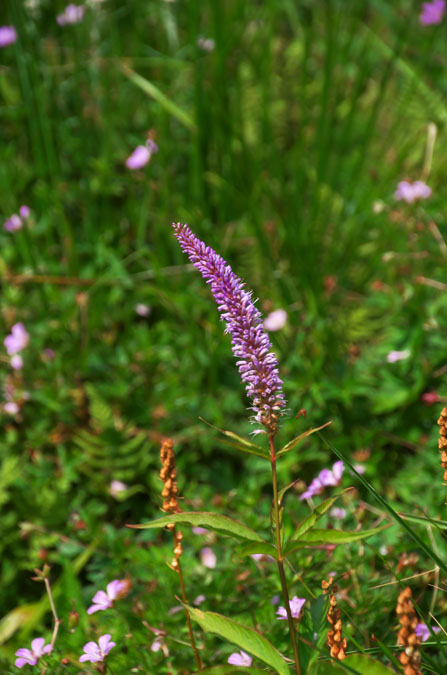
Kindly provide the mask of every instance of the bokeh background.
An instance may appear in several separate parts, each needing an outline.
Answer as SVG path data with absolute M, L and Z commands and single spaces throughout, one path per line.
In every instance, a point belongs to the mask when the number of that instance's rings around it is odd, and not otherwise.
M 0 182 L 2 223 L 26 204 L 31 212 L 19 231 L 0 230 L 1 335 L 0 366 L 1 643 L 7 656 L 47 617 L 40 586 L 30 580 L 32 569 L 47 561 L 74 593 L 126 558 L 124 524 L 154 517 L 159 509 L 158 455 L 160 438 L 169 435 L 177 442 L 180 482 L 188 504 L 224 508 L 235 494 L 238 508 L 249 511 L 269 489 L 269 476 L 257 462 L 221 445 L 218 434 L 198 419 L 247 435 L 251 431 L 246 398 L 210 292 L 178 248 L 170 222 L 187 222 L 199 236 L 216 249 L 251 288 L 264 315 L 281 308 L 288 313 L 285 325 L 270 335 L 279 359 L 289 410 L 280 431 L 281 442 L 311 426 L 333 420 L 327 437 L 354 461 L 363 464 L 368 481 L 405 511 L 439 513 L 443 499 L 435 423 L 447 395 L 446 330 L 446 24 L 421 26 L 419 2 L 370 0 L 201 0 L 89 0 L 79 23 L 57 23 L 66 3 L 55 0 L 2 0 L 0 24 L 16 26 L 18 41 L 0 50 Z M 321 442 L 312 438 L 283 461 L 283 479 L 310 481 L 317 471 L 336 460 Z M 21 369 L 14 370 L 2 341 L 19 321 L 30 334 Z M 432 190 L 431 197 L 409 204 L 394 197 L 399 181 L 423 180 Z M 142 169 L 128 169 L 126 159 L 149 138 L 159 147 Z M 113 496 L 112 480 L 124 482 L 127 490 Z M 4 405 L 15 402 L 14 415 Z M 295 417 L 305 407 L 308 417 Z M 392 352 L 405 353 L 393 362 Z

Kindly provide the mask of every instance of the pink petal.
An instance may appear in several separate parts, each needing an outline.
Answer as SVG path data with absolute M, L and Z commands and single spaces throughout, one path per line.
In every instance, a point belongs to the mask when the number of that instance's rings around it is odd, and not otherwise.
M 151 157 L 151 153 L 149 149 L 145 146 L 139 145 L 127 159 L 125 163 L 127 167 L 132 170 L 137 170 L 143 168 L 149 161 Z

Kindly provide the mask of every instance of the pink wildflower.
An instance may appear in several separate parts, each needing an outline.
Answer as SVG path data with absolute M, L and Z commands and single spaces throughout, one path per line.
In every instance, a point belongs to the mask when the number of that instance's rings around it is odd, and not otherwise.
M 418 200 L 425 199 L 431 196 L 432 192 L 431 188 L 421 181 L 416 181 L 413 183 L 406 181 L 399 182 L 396 190 L 394 196 L 396 200 L 403 200 L 410 204 L 411 204 Z
M 291 611 L 292 618 L 298 619 L 300 618 L 303 606 L 306 601 L 305 599 L 301 599 L 295 596 L 289 602 L 290 611 Z M 279 620 L 287 619 L 287 612 L 284 607 L 280 606 L 276 613 Z
M 22 218 L 26 220 L 30 215 L 30 208 L 26 205 L 21 205 L 19 211 L 21 218 Z
M 421 395 L 421 400 L 427 405 L 432 405 L 438 402 L 439 402 L 439 395 L 434 391 L 427 391 Z
M 113 642 L 112 643 L 110 634 L 106 634 L 100 637 L 99 636 L 98 644 L 92 641 L 85 644 L 83 648 L 84 652 L 78 661 L 82 662 L 89 661 L 92 663 L 104 661 L 104 659 L 112 648 L 117 644 Z
M 242 650 L 238 653 L 232 653 L 228 659 L 228 663 L 232 665 L 240 666 L 245 667 L 250 667 L 253 661 L 252 657 Z
M 263 325 L 264 329 L 269 332 L 274 332 L 282 329 L 287 321 L 287 312 L 283 309 L 278 309 L 268 314 L 264 320 Z
M 21 218 L 16 214 L 13 214 L 11 217 L 6 220 L 3 226 L 4 230 L 9 232 L 13 232 L 21 229 L 23 225 Z
M 206 599 L 206 596 L 202 594 L 200 595 L 199 595 L 193 600 L 193 604 L 196 606 L 200 606 Z
M 4 341 L 5 346 L 9 355 L 11 356 L 23 350 L 28 344 L 29 340 L 29 336 L 23 324 L 22 323 L 18 323 L 13 326 L 11 330 L 11 334 L 6 337 Z
M 8 46 L 16 42 L 17 38 L 17 34 L 16 30 L 13 26 L 7 25 L 9 26 L 0 26 L 0 48 Z
M 347 513 L 345 509 L 340 507 L 334 507 L 330 510 L 329 514 L 331 517 L 337 520 L 342 520 L 346 517 Z
M 405 360 L 410 357 L 411 353 L 411 351 L 407 349 L 399 351 L 393 351 L 389 352 L 386 358 L 387 362 L 390 363 L 394 363 L 403 360 Z
M 421 622 L 416 625 L 415 632 L 416 636 L 420 637 L 422 642 L 428 640 L 431 635 L 430 631 L 426 624 Z M 437 626 L 432 626 L 431 629 L 434 633 L 438 633 L 441 629 L 441 628 Z
M 128 486 L 124 483 L 118 480 L 112 480 L 109 486 L 109 493 L 112 497 L 116 498 L 120 495 L 118 494 L 125 492 L 128 488 Z
M 21 668 L 26 665 L 36 665 L 38 661 L 43 655 L 51 652 L 52 648 L 51 644 L 45 645 L 45 641 L 44 638 L 35 638 L 31 644 L 31 649 L 21 648 L 14 654 L 19 657 L 15 662 L 15 667 Z
M 146 317 L 149 316 L 150 312 L 151 311 L 149 306 L 143 303 L 138 303 L 135 307 L 135 313 L 142 317 Z
M 150 139 L 149 138 L 145 145 L 139 145 L 127 159 L 125 163 L 127 167 L 132 170 L 137 170 L 142 168 L 149 162 L 151 158 L 154 153 L 158 152 L 158 147 L 155 142 Z
M 200 552 L 200 557 L 202 564 L 206 567 L 210 569 L 214 569 L 216 567 L 217 559 L 215 554 L 212 549 L 208 547 L 204 547 Z
M 12 401 L 9 401 L 4 404 L 3 408 L 5 413 L 12 415 L 16 415 L 19 411 L 20 410 L 19 406 L 16 402 Z
M 20 370 L 23 366 L 23 361 L 22 357 L 18 354 L 14 354 L 11 358 L 10 360 L 10 364 L 12 368 L 16 370 Z
M 89 615 L 101 610 L 105 610 L 111 608 L 117 598 L 119 598 L 121 592 L 125 590 L 126 586 L 125 582 L 121 580 L 114 580 L 108 584 L 105 591 L 101 590 L 96 593 L 92 599 L 93 604 L 88 608 L 87 612 Z
M 61 14 L 58 15 L 56 19 L 58 24 L 62 26 L 72 24 L 78 23 L 82 21 L 85 9 L 83 6 L 77 5 L 70 3 Z
M 325 487 L 332 486 L 337 486 L 341 481 L 344 469 L 344 465 L 342 461 L 336 461 L 333 466 L 332 471 L 326 468 L 322 470 L 316 478 L 314 478 L 304 493 L 300 496 L 300 500 L 309 499 L 323 491 Z
M 446 6 L 445 0 L 432 0 L 432 2 L 423 3 L 421 13 L 419 17 L 420 23 L 425 26 L 439 24 L 441 23 Z

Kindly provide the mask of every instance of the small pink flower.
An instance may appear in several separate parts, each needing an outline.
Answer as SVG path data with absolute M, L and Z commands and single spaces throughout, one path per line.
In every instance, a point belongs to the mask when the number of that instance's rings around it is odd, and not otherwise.
M 109 486 L 109 490 L 108 490 L 110 495 L 115 498 L 119 496 L 119 494 L 125 492 L 128 488 L 128 486 L 124 483 L 118 480 L 112 480 Z
M 30 215 L 30 208 L 26 205 L 22 205 L 21 207 L 20 205 L 19 213 L 21 217 L 22 218 L 26 220 Z
M 427 405 L 432 405 L 439 402 L 439 395 L 434 391 L 430 391 L 423 393 L 421 396 L 421 400 Z
M 17 38 L 17 34 L 16 30 L 13 26 L 7 25 L 9 26 L 0 26 L 0 48 L 8 46 L 16 42 Z
M 421 13 L 419 17 L 420 24 L 427 26 L 441 23 L 446 6 L 445 0 L 432 0 L 432 2 L 423 3 Z
M 210 569 L 214 569 L 216 567 L 217 559 L 215 554 L 212 549 L 208 547 L 204 547 L 200 552 L 200 557 L 202 564 L 206 567 Z
M 192 528 L 192 532 L 197 535 L 206 535 L 208 532 L 209 531 L 205 528 L 199 526 L 195 526 Z
M 18 215 L 14 213 L 11 217 L 6 220 L 3 226 L 4 230 L 9 232 L 13 232 L 21 229 L 23 225 L 22 221 Z
M 82 21 L 85 9 L 83 6 L 79 6 L 71 3 L 72 4 L 67 5 L 63 13 L 59 14 L 56 19 L 58 24 L 62 26 L 72 24 L 78 23 Z
M 340 507 L 334 507 L 330 510 L 329 514 L 331 517 L 337 520 L 342 520 L 346 517 L 347 513 L 345 509 Z
M 18 657 L 15 662 L 15 667 L 21 668 L 26 665 L 36 665 L 38 661 L 43 655 L 51 652 L 52 648 L 51 644 L 45 645 L 45 641 L 44 638 L 35 638 L 31 644 L 31 650 L 25 648 L 21 648 L 14 654 Z
M 287 312 L 283 309 L 278 309 L 268 314 L 263 323 L 264 329 L 269 332 L 273 332 L 278 331 L 282 329 L 286 323 L 287 319 Z
M 202 595 L 198 595 L 193 601 L 193 603 L 195 606 L 199 606 L 206 600 L 206 596 L 201 594 Z
M 330 486 L 337 486 L 341 481 L 344 469 L 344 465 L 342 461 L 338 461 L 333 464 L 332 471 L 328 469 L 323 469 L 316 478 L 314 478 L 304 493 L 300 496 L 299 500 L 309 499 L 318 494 L 324 491 L 324 488 Z
M 228 659 L 228 663 L 232 665 L 240 666 L 245 667 L 249 667 L 252 665 L 253 659 L 245 652 L 242 650 L 238 653 L 232 653 Z
M 148 139 L 145 145 L 139 145 L 127 159 L 125 163 L 127 167 L 132 170 L 137 170 L 142 168 L 149 162 L 151 158 L 154 153 L 158 152 L 158 147 L 152 139 Z
M 145 317 L 149 316 L 150 312 L 151 311 L 149 306 L 145 304 L 141 303 L 138 303 L 135 307 L 135 311 L 139 316 L 144 317 Z
M 290 611 L 291 611 L 292 618 L 298 619 L 300 618 L 303 606 L 306 601 L 305 599 L 301 599 L 295 596 L 289 602 Z M 281 620 L 287 619 L 287 612 L 285 608 L 280 606 L 275 614 L 279 615 L 276 617 Z
M 387 362 L 390 363 L 394 363 L 399 361 L 408 359 L 411 355 L 411 351 L 408 349 L 404 349 L 406 350 L 397 351 L 393 351 L 389 352 L 386 358 Z
M 421 622 L 416 625 L 415 632 L 416 636 L 420 637 L 422 642 L 428 640 L 431 635 L 430 631 L 426 624 Z M 438 633 L 441 629 L 441 628 L 437 626 L 432 626 L 431 629 L 434 633 Z
M 410 204 L 411 204 L 420 199 L 426 199 L 431 196 L 432 193 L 431 188 L 421 181 L 416 181 L 413 183 L 406 181 L 399 182 L 396 190 L 394 196 L 396 200 L 403 200 Z
M 199 48 L 206 52 L 210 53 L 211 52 L 215 49 L 215 42 L 213 39 L 209 38 L 199 37 L 197 40 L 197 44 Z
M 104 659 L 110 651 L 110 650 L 117 644 L 111 641 L 111 634 L 106 634 L 100 637 L 99 636 L 98 644 L 92 641 L 85 644 L 83 648 L 85 653 L 79 659 L 80 662 L 90 661 L 92 663 L 104 661 Z
M 22 357 L 18 354 L 14 354 L 10 359 L 10 363 L 11 367 L 15 370 L 20 370 L 23 366 L 23 361 Z
M 4 341 L 5 346 L 9 355 L 11 356 L 21 351 L 28 345 L 29 341 L 29 336 L 23 324 L 22 323 L 18 323 L 13 326 L 11 330 L 11 334 L 6 337 Z
M 92 599 L 93 604 L 88 608 L 87 612 L 89 615 L 101 610 L 106 610 L 112 607 L 115 601 L 119 596 L 121 592 L 125 590 L 126 584 L 121 580 L 114 580 L 108 584 L 105 591 L 101 590 L 96 593 Z
M 20 409 L 17 403 L 13 401 L 8 401 L 10 402 L 5 403 L 3 407 L 4 411 L 8 414 L 12 415 L 16 415 L 19 411 Z

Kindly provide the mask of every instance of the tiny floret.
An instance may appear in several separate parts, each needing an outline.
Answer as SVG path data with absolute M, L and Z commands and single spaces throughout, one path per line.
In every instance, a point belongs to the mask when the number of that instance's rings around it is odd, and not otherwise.
M 412 205 L 416 201 L 426 199 L 431 196 L 432 192 L 431 188 L 422 181 L 416 181 L 412 183 L 407 181 L 400 181 L 394 194 L 395 199 L 399 201 L 404 201 Z
M 253 400 L 252 408 L 255 414 L 255 421 L 267 428 L 268 432 L 273 435 L 276 431 L 281 413 L 286 404 L 278 371 L 278 364 L 275 354 L 271 351 L 272 345 L 263 327 L 261 315 L 252 299 L 252 293 L 246 289 L 243 281 L 235 275 L 228 263 L 210 247 L 196 237 L 188 226 L 177 223 L 173 225 L 175 235 L 182 249 L 210 286 L 222 319 L 226 325 L 226 331 L 231 335 L 233 353 L 238 360 L 236 364 L 242 379 L 246 386 L 247 396 Z
M 126 591 L 126 583 L 122 580 L 114 580 L 108 584 L 105 591 L 101 590 L 96 593 L 92 599 L 93 604 L 88 608 L 87 613 L 92 614 L 101 610 L 106 610 L 110 608 L 114 605 L 114 601 L 119 598 L 122 593 Z
M 344 469 L 344 464 L 341 460 L 334 463 L 332 470 L 324 468 L 319 474 L 310 484 L 304 493 L 300 496 L 300 500 L 309 499 L 318 494 L 324 491 L 324 487 L 337 486 L 341 481 Z
M 415 628 L 415 632 L 416 636 L 420 638 L 422 642 L 427 641 L 431 636 L 430 630 L 427 625 L 421 622 L 417 624 Z M 433 633 L 437 633 L 442 629 L 438 626 L 432 626 L 431 630 Z
M 421 13 L 419 17 L 420 24 L 427 26 L 440 24 L 443 18 L 446 7 L 446 3 L 445 0 L 432 0 L 432 2 L 423 3 Z
M 15 27 L 10 25 L 5 26 L 0 26 L 0 48 L 8 46 L 16 42 L 17 38 L 17 33 Z
M 297 619 L 301 618 L 302 609 L 306 601 L 305 599 L 301 599 L 295 596 L 289 602 L 290 609 L 292 618 Z M 276 613 L 279 620 L 287 619 L 287 613 L 286 608 L 280 606 Z
M 200 557 L 202 564 L 206 567 L 210 569 L 214 569 L 217 563 L 217 559 L 215 554 L 213 550 L 209 547 L 204 547 L 200 552 Z
M 22 323 L 18 323 L 13 326 L 11 330 L 11 334 L 6 337 L 4 341 L 4 344 L 9 355 L 11 356 L 20 352 L 28 345 L 29 341 L 29 336 L 23 324 Z
M 92 641 L 85 644 L 83 648 L 84 652 L 79 659 L 80 662 L 90 661 L 91 663 L 102 662 L 113 647 L 117 644 L 111 641 L 111 634 L 105 634 L 99 638 L 98 643 Z
M 77 5 L 70 3 L 65 9 L 62 13 L 57 16 L 57 23 L 62 26 L 81 22 L 83 18 L 85 9 L 82 5 Z
M 240 666 L 245 667 L 250 667 L 253 661 L 252 657 L 242 650 L 240 652 L 232 653 L 228 659 L 228 663 L 232 665 Z

